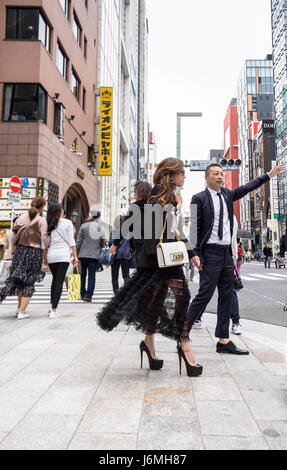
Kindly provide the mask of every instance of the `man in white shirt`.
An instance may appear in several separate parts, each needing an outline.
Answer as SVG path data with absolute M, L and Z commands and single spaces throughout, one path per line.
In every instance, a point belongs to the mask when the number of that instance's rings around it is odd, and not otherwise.
M 187 319 L 188 326 L 192 327 L 196 320 L 200 318 L 211 299 L 217 286 L 219 298 L 218 299 L 217 322 L 215 336 L 219 339 L 216 349 L 217 353 L 224 353 L 242 355 L 246 355 L 250 352 L 237 348 L 229 338 L 229 328 L 234 279 L 234 271 L 231 247 L 231 243 L 233 232 L 233 202 L 240 199 L 269 181 L 272 178 L 285 171 L 285 165 L 276 166 L 268 173 L 259 177 L 245 185 L 231 191 L 223 187 L 224 179 L 224 173 L 221 166 L 217 164 L 212 164 L 207 168 L 205 176 L 207 184 L 206 190 L 192 197 L 192 204 L 197 205 L 197 244 L 195 250 L 197 254 L 192 260 L 194 264 L 200 271 L 200 285 L 198 294 L 193 300 L 188 310 Z

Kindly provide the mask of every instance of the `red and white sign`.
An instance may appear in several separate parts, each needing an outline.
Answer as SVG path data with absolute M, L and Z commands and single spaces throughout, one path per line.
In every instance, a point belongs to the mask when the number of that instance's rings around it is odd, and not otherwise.
M 20 192 L 21 188 L 21 183 L 20 179 L 16 176 L 13 176 L 10 181 L 10 188 L 13 193 L 17 193 Z

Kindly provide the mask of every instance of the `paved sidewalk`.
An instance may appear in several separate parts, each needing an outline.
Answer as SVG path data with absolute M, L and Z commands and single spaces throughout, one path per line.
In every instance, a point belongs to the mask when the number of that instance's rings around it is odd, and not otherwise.
M 204 366 L 203 377 L 193 379 L 179 375 L 178 360 L 174 342 L 157 336 L 158 356 L 165 361 L 162 371 L 148 371 L 145 356 L 144 369 L 140 369 L 139 343 L 143 335 L 122 325 L 110 334 L 100 331 L 95 322 L 94 312 L 99 309 L 99 305 L 61 305 L 62 317 L 49 321 L 46 306 L 30 305 L 32 320 L 16 321 L 13 306 L 0 306 L 0 449 L 142 449 L 146 450 L 169 449 L 177 450 L 194 449 L 287 449 L 287 366 L 286 359 L 287 329 L 243 320 L 244 336 L 234 339 L 239 346 L 247 346 L 252 353 L 247 357 L 216 355 L 214 334 L 215 316 L 206 314 L 204 318 L 204 329 L 191 332 L 197 361 Z

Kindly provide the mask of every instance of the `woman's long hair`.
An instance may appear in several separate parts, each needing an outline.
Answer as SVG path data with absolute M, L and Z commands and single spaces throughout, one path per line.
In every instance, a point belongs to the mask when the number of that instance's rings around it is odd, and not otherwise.
M 61 214 L 61 212 L 63 208 L 61 204 L 59 203 L 54 203 L 49 206 L 47 216 L 48 231 L 48 235 L 50 236 L 53 230 L 57 228 L 58 224 Z
M 46 201 L 44 197 L 38 196 L 34 198 L 31 203 L 31 207 L 28 211 L 29 217 L 31 222 L 37 215 L 39 210 L 45 207 L 46 203 Z
M 157 195 L 151 197 L 156 197 L 158 201 L 163 207 L 168 204 L 174 203 L 175 199 L 173 193 L 177 186 L 173 182 L 173 177 L 184 169 L 184 163 L 179 159 L 170 157 L 162 161 L 158 166 L 155 172 L 153 180 L 155 185 L 162 185 L 162 191 Z

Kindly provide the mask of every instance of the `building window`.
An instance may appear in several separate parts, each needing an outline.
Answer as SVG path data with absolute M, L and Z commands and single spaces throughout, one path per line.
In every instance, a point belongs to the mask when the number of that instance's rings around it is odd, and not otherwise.
M 75 13 L 74 11 L 73 16 L 73 20 L 72 29 L 74 36 L 76 40 L 80 47 L 81 45 L 81 35 L 82 29 Z
M 85 0 L 85 6 L 88 10 L 88 0 Z
M 56 103 L 55 101 L 54 108 L 54 132 L 61 141 L 64 142 L 64 133 L 65 113 L 65 106 L 61 103 Z
M 31 121 L 46 122 L 47 104 L 47 94 L 40 84 L 5 84 L 4 89 L 3 119 L 5 121 Z
M 38 39 L 40 40 L 47 50 L 48 51 L 50 51 L 50 28 L 48 24 L 43 17 L 41 13 L 39 15 L 39 30 Z
M 69 16 L 69 0 L 59 0 L 60 3 L 64 12 L 66 17 L 68 18 Z
M 84 56 L 86 60 L 87 58 L 87 43 L 88 45 L 87 40 L 87 39 L 84 35 Z
M 29 8 L 7 8 L 6 33 L 6 39 L 17 40 L 40 40 L 48 51 L 50 51 L 50 41 L 51 29 L 47 21 L 39 9 Z
M 71 78 L 71 89 L 74 95 L 77 99 L 79 102 L 80 96 L 80 81 L 76 73 L 72 67 Z
M 82 108 L 85 113 L 86 110 L 86 90 L 87 89 L 83 88 L 82 104 Z
M 56 64 L 58 69 L 66 81 L 67 79 L 67 71 L 68 59 L 65 53 L 59 43 L 57 43 L 57 47 Z

